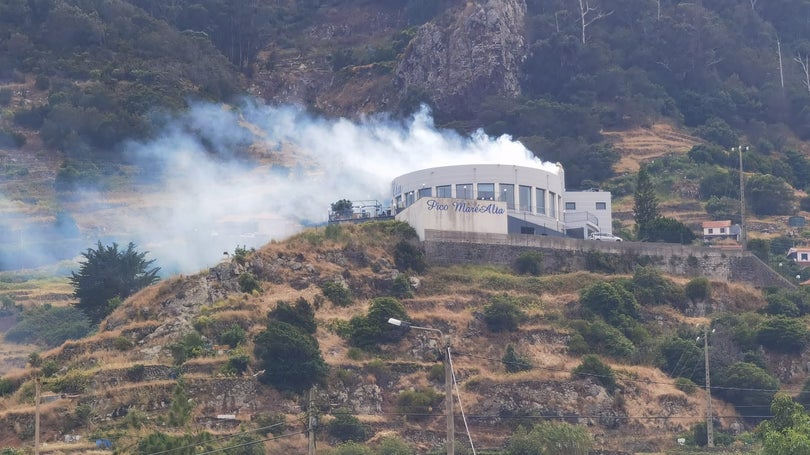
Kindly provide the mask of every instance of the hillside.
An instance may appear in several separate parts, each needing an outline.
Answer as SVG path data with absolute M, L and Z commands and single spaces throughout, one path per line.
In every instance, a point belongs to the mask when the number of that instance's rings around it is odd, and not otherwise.
M 421 453 L 438 449 L 443 442 L 444 420 L 436 408 L 423 418 L 403 407 L 398 397 L 407 390 L 431 390 L 442 394 L 442 376 L 436 376 L 437 344 L 430 332 L 410 331 L 398 340 L 359 350 L 345 333 L 352 318 L 365 315 L 375 298 L 397 295 L 415 325 L 436 328 L 451 336 L 454 373 L 471 437 L 478 450 L 502 448 L 518 424 L 532 425 L 553 418 L 586 425 L 597 448 L 635 452 L 666 450 L 675 446 L 675 439 L 705 417 L 704 400 L 700 392 L 685 393 L 657 366 L 654 346 L 707 320 L 689 315 L 700 309 L 680 311 L 669 305 L 642 305 L 640 320 L 651 337 L 634 358 L 601 356 L 614 370 L 618 387 L 612 394 L 597 379 L 571 377 L 583 353 L 597 348 L 573 348 L 574 320 L 584 316 L 580 292 L 594 282 L 618 278 L 589 272 L 520 277 L 510 270 L 487 267 L 429 268 L 422 273 L 400 274 L 393 264 L 398 260 L 393 248 L 401 239 L 391 223 L 372 223 L 329 230 L 310 230 L 283 242 L 274 242 L 250 254 L 226 260 L 196 275 L 172 277 L 131 297 L 102 323 L 98 334 L 42 353 L 43 360 L 57 364 L 56 372 L 44 380 L 44 388 L 71 397 L 48 402 L 42 407 L 42 441 L 51 444 L 70 434 L 114 439 L 118 447 L 129 447 L 152 431 L 187 432 L 209 431 L 222 436 L 283 421 L 286 436 L 265 443 L 269 451 L 288 450 L 302 454 L 306 443 L 301 420 L 307 408 L 307 395 L 281 392 L 259 380 L 261 366 L 253 355 L 244 374 L 226 368 L 236 352 L 216 347 L 227 328 L 236 324 L 249 334 L 239 352 L 252 354 L 256 335 L 267 326 L 267 314 L 282 302 L 292 304 L 302 298 L 314 307 L 318 344 L 329 369 L 327 384 L 318 388 L 314 398 L 323 425 L 317 435 L 319 451 L 338 442 L 328 423 L 347 410 L 360 421 L 371 444 L 384 435 L 397 435 Z M 7 372 L 2 378 L 12 380 L 14 393 L 2 399 L 2 445 L 32 444 L 32 369 Z M 765 305 L 760 292 L 744 286 L 712 283 L 711 306 L 735 313 L 753 310 Z M 493 331 L 485 316 L 491 303 L 506 297 L 524 313 L 517 331 Z M 803 358 L 794 356 L 772 356 L 767 359 L 788 388 L 800 387 L 806 376 L 797 369 Z M 733 433 L 749 426 L 730 405 L 715 401 L 719 430 Z M 179 379 L 192 403 L 189 424 L 165 427 L 176 404 Z M 508 344 L 532 366 L 528 371 L 508 374 L 502 361 Z M 204 337 L 200 349 L 186 359 L 178 358 L 175 347 L 197 331 Z M 728 333 L 715 340 L 717 363 L 738 355 Z M 351 293 L 351 304 L 337 306 L 327 291 L 327 283 L 343 283 Z M 241 292 L 240 277 L 248 273 L 258 278 L 261 291 Z M 459 446 L 469 445 L 459 416 L 456 423 Z M 410 296 L 400 287 L 405 276 L 412 287 Z M 233 414 L 239 421 L 216 419 L 216 415 Z M 667 281 L 674 287 L 683 286 L 684 280 Z M 397 329 L 384 323 L 383 331 Z

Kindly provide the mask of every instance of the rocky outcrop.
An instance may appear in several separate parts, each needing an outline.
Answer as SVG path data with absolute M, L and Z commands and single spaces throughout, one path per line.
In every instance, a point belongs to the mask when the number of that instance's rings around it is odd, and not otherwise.
M 430 93 L 437 106 L 448 111 L 464 110 L 469 100 L 480 100 L 481 96 L 494 95 L 513 97 L 520 94 L 519 69 L 526 55 L 526 45 L 524 35 L 526 7 L 525 0 L 480 0 L 468 2 L 461 12 L 450 12 L 442 18 L 427 23 L 421 27 L 407 49 L 396 70 L 397 80 L 403 92 L 413 91 Z

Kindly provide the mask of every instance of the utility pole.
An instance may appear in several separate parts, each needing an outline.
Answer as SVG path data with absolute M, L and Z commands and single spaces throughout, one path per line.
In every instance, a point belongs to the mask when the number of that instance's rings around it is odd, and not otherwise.
M 710 379 L 709 351 L 708 344 L 708 322 L 704 327 L 704 346 L 705 368 L 705 377 L 707 401 L 706 432 L 707 430 L 707 447 L 714 447 L 713 430 L 713 418 Z
M 447 455 L 454 455 L 455 434 L 454 427 L 453 400 L 453 376 L 450 353 L 450 348 L 451 344 L 449 335 L 444 335 L 441 330 L 433 328 L 416 326 L 404 321 L 394 318 L 389 318 L 387 323 L 401 327 L 438 333 L 439 337 L 444 343 L 444 351 L 445 391 L 445 409 L 447 429 L 446 450 Z
M 740 206 L 740 242 L 742 251 L 746 251 L 746 232 L 744 226 L 744 184 L 743 163 L 743 159 L 742 155 L 743 151 L 743 146 L 737 147 L 739 154 L 739 172 Z M 745 149 L 747 152 L 748 148 L 746 145 Z
M 317 425 L 317 422 L 315 414 L 313 410 L 314 406 L 314 394 L 315 386 L 312 386 L 309 391 L 309 399 L 307 416 L 308 420 L 307 426 L 308 438 L 308 455 L 315 455 L 315 429 Z
M 37 374 L 35 381 L 35 445 L 35 449 L 34 451 L 35 455 L 39 455 L 40 451 L 40 407 L 41 385 L 40 378 Z
M 445 348 L 444 358 L 445 382 L 445 398 L 447 422 L 447 455 L 454 455 L 454 444 L 455 440 L 454 431 L 453 394 L 453 383 L 452 379 L 453 375 L 450 354 L 450 336 L 444 336 Z

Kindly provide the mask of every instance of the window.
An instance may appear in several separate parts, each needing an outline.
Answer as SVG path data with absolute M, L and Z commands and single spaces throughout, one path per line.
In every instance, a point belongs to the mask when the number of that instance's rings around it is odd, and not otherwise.
M 545 190 L 540 188 L 536 188 L 536 213 L 541 214 L 545 214 L 546 212 L 545 204 L 546 200 Z
M 495 187 L 494 183 L 478 183 L 478 200 L 494 200 L 495 191 Z
M 606 210 L 606 202 L 596 202 L 596 210 Z
M 720 227 L 720 232 L 721 234 L 725 234 L 726 232 L 726 230 L 723 226 L 721 229 Z
M 473 184 L 456 184 L 456 198 L 463 199 L 473 199 Z
M 519 210 L 524 211 L 532 211 L 531 190 L 532 188 L 529 186 L 525 186 L 521 185 L 519 188 Z
M 408 207 L 414 203 L 414 191 L 411 191 L 405 194 L 405 206 Z
M 452 198 L 451 185 L 443 185 L 441 186 L 437 186 L 436 189 L 437 197 L 444 198 Z
M 500 200 L 507 203 L 507 209 L 515 210 L 515 201 L 514 184 L 500 184 Z
M 549 208 L 548 215 L 553 218 L 556 218 L 557 215 L 556 210 L 556 194 L 552 192 L 549 192 Z
M 801 253 L 800 256 L 800 261 L 805 262 L 807 262 L 810 258 L 808 254 L 809 253 Z
M 396 196 L 396 203 L 395 201 L 396 208 L 403 208 L 401 195 L 397 195 L 399 196 Z
M 708 234 L 713 234 L 713 228 L 708 228 Z
M 576 210 L 576 203 L 574 202 L 565 202 L 565 210 Z
M 417 200 L 425 197 L 431 197 L 432 193 L 432 188 L 428 187 L 429 188 L 423 188 L 419 189 L 417 196 Z
M 535 228 L 533 227 L 525 226 L 521 226 L 520 233 L 523 234 L 527 234 L 534 235 L 535 233 Z

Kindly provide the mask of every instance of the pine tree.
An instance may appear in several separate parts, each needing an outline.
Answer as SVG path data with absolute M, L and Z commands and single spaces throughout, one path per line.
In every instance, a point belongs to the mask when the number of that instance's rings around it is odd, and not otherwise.
M 660 217 L 658 209 L 658 202 L 655 191 L 646 168 L 643 166 L 639 171 L 637 179 L 636 189 L 634 195 L 634 216 L 640 239 L 643 238 L 647 228 L 652 222 Z

